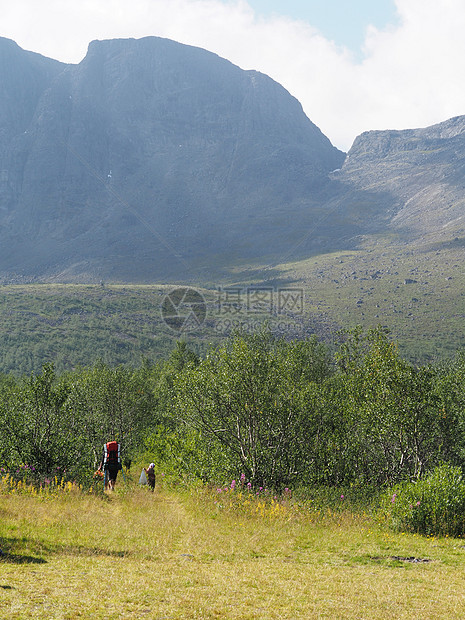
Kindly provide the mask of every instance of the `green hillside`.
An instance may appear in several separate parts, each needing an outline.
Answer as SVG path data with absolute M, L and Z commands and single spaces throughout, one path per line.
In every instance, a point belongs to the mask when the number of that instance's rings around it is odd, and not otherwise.
M 237 300 L 246 300 L 245 294 L 236 294 L 237 287 L 226 290 L 195 288 L 201 299 L 205 299 L 205 312 L 199 319 L 199 325 L 188 321 L 178 328 L 163 319 L 163 302 L 172 290 L 183 292 L 184 288 L 168 285 L 154 286 L 132 285 L 88 285 L 31 284 L 0 287 L 0 372 L 21 375 L 39 371 L 44 363 L 53 363 L 58 372 L 91 365 L 98 360 L 110 365 L 126 364 L 138 366 L 145 359 L 154 360 L 167 357 L 177 340 L 184 339 L 196 353 L 205 352 L 210 344 L 216 344 L 235 329 L 255 330 L 269 319 L 273 331 L 296 337 L 300 336 L 303 317 L 299 316 L 299 323 L 284 314 L 278 316 L 268 315 L 268 306 L 253 308 L 253 312 L 237 307 Z
M 238 328 L 251 332 L 267 321 L 274 333 L 289 339 L 301 339 L 313 333 L 328 343 L 334 340 L 339 330 L 360 325 L 367 327 L 380 325 L 387 326 L 405 358 L 421 363 L 452 357 L 458 349 L 465 349 L 465 276 L 462 264 L 463 248 L 459 241 L 441 245 L 401 245 L 372 239 L 360 250 L 322 255 L 300 262 L 256 269 L 247 266 L 231 275 L 230 282 L 194 288 L 205 301 L 205 312 L 199 319 L 199 325 L 188 323 L 174 329 L 163 318 L 163 302 L 172 290 L 179 290 L 179 285 L 81 285 L 37 284 L 4 286 L 0 288 L 0 372 L 22 374 L 39 371 L 43 363 L 53 362 L 59 372 L 101 360 L 111 365 L 124 364 L 139 365 L 144 358 L 155 360 L 167 356 L 177 340 L 183 339 L 199 354 Z
M 463 267 L 463 245 L 458 241 L 445 244 L 417 245 L 409 244 L 399 245 L 373 239 L 358 251 L 334 253 L 280 266 L 279 271 L 282 277 L 305 290 L 307 316 L 314 315 L 345 328 L 359 325 L 370 327 L 380 324 L 389 328 L 403 355 L 417 362 L 427 362 L 449 357 L 459 349 L 465 348 L 465 275 Z
M 155 359 L 168 353 L 172 348 L 177 335 L 163 322 L 160 312 L 160 305 L 165 291 L 163 287 L 123 286 L 28 285 L 24 286 L 5 286 L 0 289 L 0 321 L 1 371 L 22 374 L 38 371 L 44 362 L 53 362 L 58 371 L 89 365 L 98 360 L 114 365 L 121 364 L 139 364 L 143 358 Z M 198 334 L 192 344 L 194 348 L 203 346 L 202 334 Z

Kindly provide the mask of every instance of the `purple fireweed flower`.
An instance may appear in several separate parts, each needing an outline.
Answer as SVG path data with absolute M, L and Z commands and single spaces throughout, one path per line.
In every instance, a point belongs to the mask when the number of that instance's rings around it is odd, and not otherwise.
M 422 502 L 418 501 L 416 502 L 416 506 L 419 506 L 421 503 Z
M 344 498 L 344 496 L 342 493 L 341 495 L 341 500 L 345 499 Z
M 233 479 L 230 486 L 231 490 L 234 490 L 236 485 L 236 481 L 234 480 Z
M 243 484 L 245 481 L 246 477 L 244 473 L 242 473 L 240 477 L 241 484 Z
M 396 499 L 397 496 L 398 495 L 394 493 L 392 497 L 391 502 L 394 503 Z
M 251 482 L 248 482 L 247 485 L 248 489 L 250 490 L 252 486 Z
M 222 488 L 217 488 L 217 493 L 221 493 L 222 492 Z

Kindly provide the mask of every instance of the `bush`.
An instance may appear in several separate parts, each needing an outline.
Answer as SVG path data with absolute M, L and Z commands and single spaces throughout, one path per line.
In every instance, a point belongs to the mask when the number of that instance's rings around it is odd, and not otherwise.
M 384 497 L 384 506 L 391 524 L 394 529 L 430 535 L 461 537 L 465 534 L 465 483 L 462 473 L 461 468 L 448 465 L 439 466 L 427 477 L 414 483 L 404 483 L 396 486 Z

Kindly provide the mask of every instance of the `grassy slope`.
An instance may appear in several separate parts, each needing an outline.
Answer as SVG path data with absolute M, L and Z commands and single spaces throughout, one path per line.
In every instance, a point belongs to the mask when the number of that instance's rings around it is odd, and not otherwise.
M 399 343 L 402 354 L 418 362 L 432 361 L 452 356 L 456 351 L 465 349 L 465 272 L 463 268 L 464 248 L 453 244 L 437 246 L 390 245 L 380 239 L 378 244 L 372 243 L 357 251 L 318 256 L 301 262 L 282 265 L 277 269 L 283 278 L 293 282 L 293 286 L 302 286 L 306 294 L 306 310 L 308 315 L 318 315 L 342 327 L 386 325 Z
M 244 264 L 229 275 L 229 282 L 209 283 L 208 288 L 196 287 L 207 300 L 207 314 L 205 322 L 191 331 L 180 333 L 172 330 L 162 321 L 161 306 L 165 295 L 178 285 L 117 285 L 97 286 L 48 284 L 5 286 L 0 287 L 0 371 L 24 374 L 39 370 L 44 362 L 53 362 L 59 371 L 88 365 L 100 359 L 112 365 L 122 363 L 139 364 L 143 357 L 155 360 L 167 356 L 179 338 L 183 338 L 198 352 L 204 352 L 210 343 L 216 343 L 230 332 L 232 327 L 242 324 L 249 330 L 255 329 L 267 318 L 276 332 L 290 338 L 298 338 L 313 333 L 328 341 L 333 340 L 339 329 L 361 325 L 368 327 L 380 324 L 387 326 L 400 346 L 401 353 L 412 360 L 422 363 L 452 356 L 456 351 L 465 349 L 465 272 L 463 268 L 464 243 L 440 243 L 436 240 L 430 244 L 403 245 L 396 239 L 391 240 L 370 238 L 359 250 L 321 255 L 300 262 L 257 268 Z M 278 290 L 282 287 L 303 288 L 305 301 L 303 316 L 277 312 Z M 274 297 L 273 314 L 266 307 L 259 315 L 247 310 L 246 287 L 251 286 L 271 286 Z M 217 302 L 225 296 L 219 291 L 220 286 L 241 287 L 242 310 L 236 313 Z
M 291 505 L 277 512 L 265 509 L 256 501 L 245 510 L 245 501 L 238 500 L 233 511 L 227 501 L 218 502 L 216 494 L 190 494 L 157 488 L 155 494 L 136 488 L 125 490 L 122 484 L 107 500 L 82 494 L 64 494 L 53 499 L 16 495 L 0 495 L 0 538 L 3 554 L 0 558 L 0 617 L 4 619 L 123 618 L 241 618 L 245 619 L 302 618 L 387 619 L 396 618 L 461 618 L 465 613 L 465 554 L 462 540 L 422 538 L 414 535 L 393 534 L 365 515 L 356 516 L 342 509 L 322 517 L 299 509 L 295 515 Z M 392 559 L 396 556 L 422 558 L 430 562 L 414 563 Z
M 166 357 L 172 349 L 179 334 L 171 330 L 162 320 L 160 308 L 163 297 L 173 287 L 167 286 L 115 286 L 102 288 L 98 286 L 44 284 L 44 285 L 7 286 L 0 287 L 0 371 L 24 374 L 39 370 L 44 362 L 53 362 L 59 371 L 92 364 L 99 359 L 111 364 L 128 363 L 139 364 L 143 357 L 154 360 L 160 357 Z M 193 331 L 193 337 L 190 341 L 193 347 L 201 349 L 205 347 L 208 334 Z
M 259 326 L 268 315 L 262 313 L 253 315 L 221 313 L 218 309 L 219 295 L 218 290 L 196 287 L 204 296 L 207 306 L 206 320 L 202 325 L 181 333 L 173 330 L 163 321 L 161 309 L 164 296 L 177 286 L 165 285 L 133 285 L 91 286 L 68 284 L 30 284 L 0 286 L 0 372 L 23 374 L 39 371 L 43 363 L 53 362 L 59 371 L 90 365 L 101 359 L 110 365 L 125 364 L 138 365 L 144 357 L 153 360 L 167 357 L 179 339 L 185 339 L 193 349 L 200 353 L 206 350 L 210 343 L 216 343 L 243 319 L 251 319 L 247 325 L 251 328 Z

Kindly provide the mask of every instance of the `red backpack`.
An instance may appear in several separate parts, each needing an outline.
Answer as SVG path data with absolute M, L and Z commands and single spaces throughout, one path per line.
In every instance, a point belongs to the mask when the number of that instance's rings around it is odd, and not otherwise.
M 122 469 L 121 459 L 120 452 L 120 444 L 115 441 L 111 441 L 104 444 L 104 466 L 117 466 L 118 469 Z

